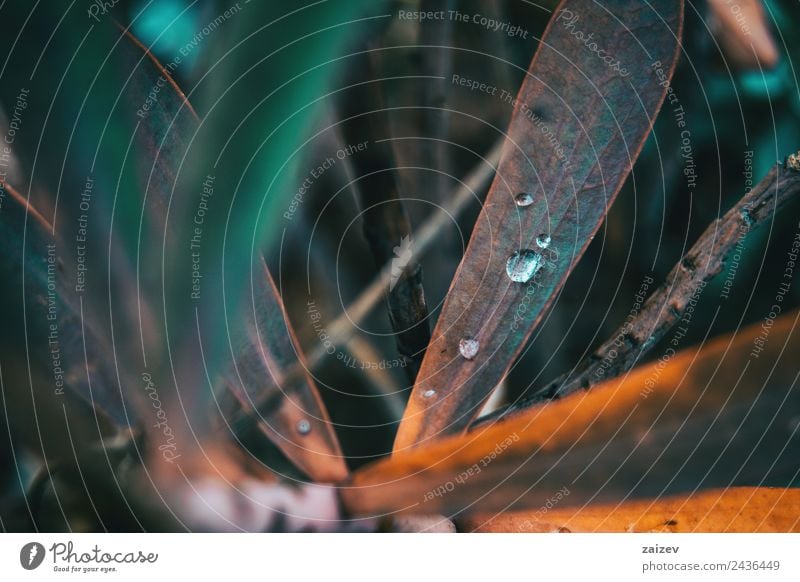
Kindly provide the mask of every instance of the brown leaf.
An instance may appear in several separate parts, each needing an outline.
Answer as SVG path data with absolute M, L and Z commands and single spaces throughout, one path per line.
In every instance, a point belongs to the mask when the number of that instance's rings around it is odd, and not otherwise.
M 499 169 L 444 305 L 395 443 L 396 452 L 440 435 L 462 432 L 478 413 L 485 399 L 506 373 L 596 232 L 647 136 L 667 89 L 656 71 L 669 76 L 676 61 L 682 22 L 682 0 L 659 3 L 657 12 L 650 6 L 620 0 L 601 4 L 567 0 L 554 13 L 518 95 Z M 460 341 L 474 339 L 481 345 L 475 354 L 464 357 L 459 353 Z M 515 281 L 505 274 L 514 261 L 518 275 Z
M 107 423 L 106 413 L 118 419 L 119 399 L 111 388 L 112 371 L 110 361 L 95 358 L 84 346 L 97 338 L 93 329 L 82 321 L 80 304 L 70 295 L 71 288 L 60 275 L 64 264 L 54 253 L 58 239 L 53 236 L 52 227 L 44 216 L 28 202 L 27 197 L 7 182 L 0 182 L 0 192 L 4 199 L 0 207 L 0 245 L 5 253 L 0 268 L 3 300 L 0 304 L 0 317 L 3 332 L 0 336 L 0 387 L 6 415 L 20 442 L 50 460 L 83 458 L 87 445 L 114 431 Z M 51 324 L 55 305 L 61 343 L 53 343 Z M 55 354 L 58 366 L 53 365 Z
M 710 532 L 800 532 L 800 489 L 760 488 L 743 487 L 701 492 L 691 495 L 584 507 L 572 510 L 555 509 L 502 514 L 495 516 L 477 515 L 464 521 L 464 529 L 476 532 Z
M 333 427 L 314 383 L 306 370 L 297 341 L 286 314 L 283 303 L 265 264 L 262 260 L 252 274 L 252 301 L 246 315 L 245 333 L 241 334 L 233 348 L 236 359 L 234 368 L 227 374 L 227 384 L 244 408 L 258 415 L 260 430 L 268 437 L 299 467 L 314 480 L 320 482 L 337 482 L 347 478 L 348 471 Z
M 712 34 L 722 50 L 724 58 L 732 64 L 734 68 L 759 70 L 773 68 L 779 62 L 779 53 L 765 15 L 761 0 L 738 0 L 734 2 L 727 0 L 709 0 L 709 24 Z

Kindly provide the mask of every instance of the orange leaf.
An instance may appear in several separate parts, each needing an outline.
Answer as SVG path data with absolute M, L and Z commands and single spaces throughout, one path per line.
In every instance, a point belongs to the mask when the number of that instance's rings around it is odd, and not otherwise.
M 800 489 L 760 488 L 743 487 L 724 490 L 713 490 L 687 496 L 676 496 L 664 499 L 646 500 L 617 504 L 595 505 L 574 510 L 555 508 L 547 511 L 507 513 L 495 516 L 477 515 L 465 521 L 464 526 L 468 531 L 485 532 L 721 532 L 800 532 Z
M 480 427 L 467 435 L 447 438 L 360 469 L 343 495 L 346 505 L 357 514 L 399 511 L 452 514 L 542 507 L 561 489 L 570 490 L 558 507 L 578 507 L 692 492 L 698 489 L 751 485 L 787 486 L 800 471 L 800 442 L 795 425 L 800 412 L 795 355 L 800 347 L 800 334 L 793 332 L 800 314 L 795 312 L 681 352 L 666 351 L 659 360 L 589 391 L 525 410 L 501 422 Z
M 740 0 L 733 2 L 722 0 L 709 0 L 710 13 L 709 18 L 709 27 L 714 37 L 719 44 L 724 56 L 736 68 L 758 70 L 772 68 L 778 63 L 779 53 L 763 9 L 761 0 Z

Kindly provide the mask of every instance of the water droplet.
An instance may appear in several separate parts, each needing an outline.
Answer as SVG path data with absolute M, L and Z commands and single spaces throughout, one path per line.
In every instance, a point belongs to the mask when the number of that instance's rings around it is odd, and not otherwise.
M 311 431 L 311 423 L 306 419 L 301 419 L 297 424 L 297 431 L 302 435 L 308 435 Z
M 507 261 L 506 266 L 506 271 L 508 276 L 512 281 L 520 283 L 526 283 L 530 281 L 542 267 L 544 262 L 541 256 L 535 251 L 528 249 L 523 249 L 512 254 Z
M 547 249 L 551 242 L 551 237 L 546 234 L 541 234 L 537 237 L 536 242 L 539 247 L 543 249 Z
M 479 341 L 473 338 L 462 338 L 459 343 L 459 352 L 465 359 L 470 360 L 474 359 L 478 352 L 480 347 Z
M 436 395 L 436 391 L 432 389 L 428 389 L 423 393 L 423 397 L 427 399 L 429 399 L 435 396 Z
M 526 207 L 531 205 L 534 201 L 533 195 L 527 192 L 523 192 L 515 195 L 515 202 L 517 206 L 522 207 Z

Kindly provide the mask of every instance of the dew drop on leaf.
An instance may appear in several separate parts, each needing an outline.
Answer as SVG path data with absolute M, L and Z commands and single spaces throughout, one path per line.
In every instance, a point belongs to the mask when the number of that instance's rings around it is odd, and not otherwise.
M 551 242 L 551 237 L 546 234 L 541 234 L 537 237 L 536 242 L 539 247 L 543 249 L 547 249 Z
M 459 343 L 459 352 L 465 359 L 470 360 L 474 359 L 478 352 L 480 347 L 479 340 L 472 338 L 462 338 Z
M 534 201 L 533 197 L 530 193 L 526 192 L 522 192 L 515 196 L 515 204 L 520 207 L 526 207 L 531 205 Z
M 423 393 L 423 397 L 427 399 L 429 399 L 435 396 L 436 395 L 436 391 L 432 389 L 428 389 Z
M 297 430 L 301 435 L 305 435 L 309 434 L 311 430 L 311 424 L 307 419 L 303 419 L 297 422 Z
M 530 281 L 542 267 L 544 261 L 540 254 L 535 251 L 528 249 L 524 249 L 516 252 L 510 256 L 506 263 L 506 271 L 508 276 L 512 281 L 520 283 L 526 283 Z

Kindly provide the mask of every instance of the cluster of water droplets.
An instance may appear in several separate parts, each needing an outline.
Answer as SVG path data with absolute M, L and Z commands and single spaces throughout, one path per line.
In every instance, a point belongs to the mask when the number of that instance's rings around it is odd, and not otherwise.
M 545 259 L 540 253 L 532 249 L 521 249 L 511 255 L 506 263 L 506 272 L 508 276 L 512 281 L 520 283 L 528 283 L 539 271 L 545 265 Z M 528 192 L 520 192 L 514 198 L 515 204 L 519 207 L 525 208 L 530 206 L 534 203 L 534 198 L 532 194 Z M 536 239 L 536 244 L 539 249 L 547 249 L 551 243 L 551 237 L 547 234 L 539 234 Z M 464 355 L 463 349 L 461 354 Z
M 506 271 L 509 278 L 514 282 L 527 283 L 534 277 L 545 264 L 545 260 L 539 252 L 531 249 L 521 249 L 510 256 L 506 263 Z M 480 342 L 474 337 L 462 337 L 459 342 L 459 352 L 462 357 L 468 360 L 473 360 L 477 355 L 480 349 Z M 530 207 L 534 201 L 533 195 L 527 192 L 523 192 L 516 195 L 514 199 L 515 203 L 518 207 Z M 547 234 L 540 234 L 536 239 L 536 244 L 539 249 L 547 249 L 551 243 L 551 237 Z M 422 397 L 427 400 L 434 398 L 438 393 L 433 389 L 427 389 L 422 393 Z

